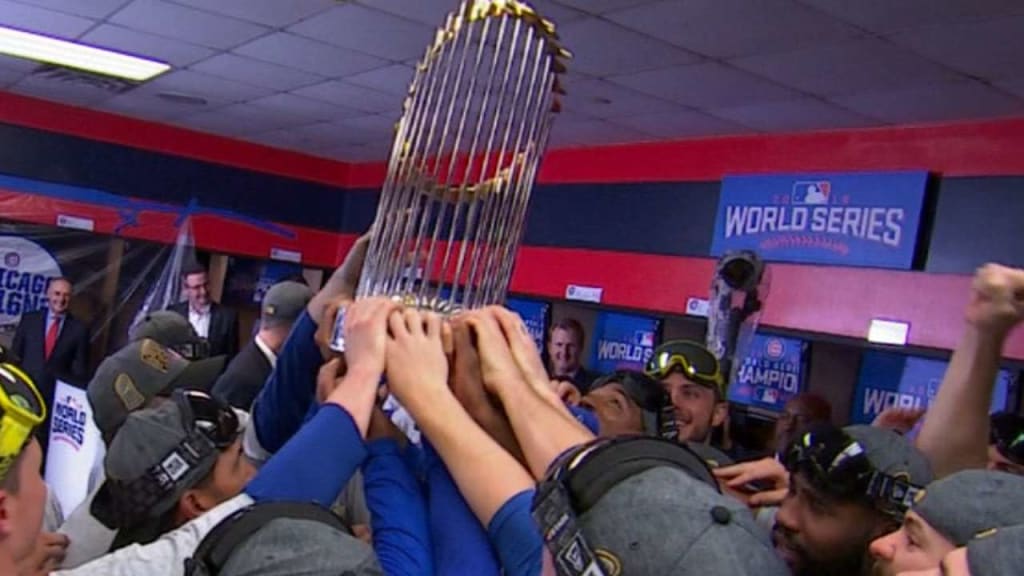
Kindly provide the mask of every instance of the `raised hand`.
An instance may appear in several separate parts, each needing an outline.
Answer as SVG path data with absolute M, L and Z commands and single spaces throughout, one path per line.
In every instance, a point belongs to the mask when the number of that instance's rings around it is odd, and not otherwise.
M 391 313 L 399 309 L 399 304 L 387 298 L 377 297 L 355 301 L 346 308 L 344 321 L 345 357 L 349 372 L 359 372 L 379 379 L 384 374 L 388 339 L 388 320 Z
M 528 384 L 513 354 L 512 350 L 495 313 L 500 307 L 490 307 L 464 314 L 464 320 L 473 330 L 476 335 L 476 342 L 479 353 L 483 383 L 488 392 L 500 396 L 506 393 L 512 393 Z
M 780 462 L 772 458 L 763 459 L 714 469 L 713 474 L 726 489 L 744 494 L 750 494 L 746 501 L 750 507 L 771 506 L 780 504 L 787 494 L 789 481 L 789 474 Z M 769 483 L 770 489 L 758 491 L 750 485 L 755 482 Z
M 314 336 L 314 339 L 325 361 L 335 357 L 342 356 L 331 348 L 336 319 L 339 312 L 352 302 L 350 298 L 343 296 L 335 298 L 328 302 Z
M 452 352 L 453 356 L 451 378 L 453 391 L 462 406 L 485 431 L 507 451 L 518 459 L 522 460 L 522 453 L 513 433 L 511 425 L 498 400 L 487 392 L 484 386 L 479 353 L 474 345 L 472 329 L 466 321 L 466 314 L 451 321 Z
M 872 423 L 873 427 L 885 428 L 893 430 L 902 434 L 907 434 L 913 429 L 925 414 L 926 409 L 922 408 L 907 408 L 889 407 L 878 414 Z
M 987 264 L 977 270 L 973 282 L 971 299 L 966 311 L 967 321 L 979 329 L 991 331 L 998 335 L 1003 336 L 1024 319 L 1024 270 L 1011 268 L 995 264 Z
M 415 415 L 417 410 L 429 404 L 431 396 L 441 393 L 448 394 L 448 360 L 445 354 L 442 340 L 443 318 L 433 312 L 422 312 L 411 308 L 403 311 L 394 311 L 389 317 L 390 337 L 386 340 L 387 372 L 388 385 L 391 391 L 407 409 Z

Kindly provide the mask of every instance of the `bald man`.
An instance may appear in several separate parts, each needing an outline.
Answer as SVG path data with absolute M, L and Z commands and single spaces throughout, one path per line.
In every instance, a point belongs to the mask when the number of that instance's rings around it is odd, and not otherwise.
M 794 397 L 787 402 L 782 413 L 776 421 L 774 433 L 776 453 L 782 455 L 787 448 L 805 428 L 814 424 L 830 422 L 832 410 L 829 402 L 820 396 L 810 393 L 804 393 Z

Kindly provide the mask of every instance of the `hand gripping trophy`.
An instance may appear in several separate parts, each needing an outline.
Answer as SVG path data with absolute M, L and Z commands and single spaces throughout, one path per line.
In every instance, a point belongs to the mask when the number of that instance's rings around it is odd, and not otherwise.
M 503 302 L 511 276 L 533 184 L 563 92 L 559 79 L 570 54 L 560 46 L 553 23 L 540 17 L 526 2 L 511 0 L 466 0 L 449 16 L 418 65 L 399 121 L 356 298 L 388 295 L 408 305 L 446 314 Z M 335 329 L 335 348 L 342 348 L 341 330 Z

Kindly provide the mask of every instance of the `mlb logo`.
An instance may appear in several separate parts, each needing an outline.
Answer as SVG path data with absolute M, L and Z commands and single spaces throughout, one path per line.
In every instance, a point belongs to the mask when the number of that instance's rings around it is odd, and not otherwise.
M 785 353 L 785 346 L 781 340 L 775 338 L 771 338 L 766 342 L 765 351 L 768 357 L 774 359 L 781 358 Z
M 831 187 L 829 181 L 799 181 L 794 184 L 791 198 L 793 204 L 820 205 L 829 204 L 831 195 Z
M 4 263 L 5 267 L 10 268 L 17 268 L 20 263 L 20 255 L 16 252 L 12 252 L 5 253 L 4 259 Z
M 779 394 L 777 390 L 770 388 L 763 389 L 762 401 L 765 403 L 772 404 L 777 403 L 779 398 Z
M 635 335 L 635 343 L 640 346 L 649 347 L 654 347 L 654 333 L 649 331 L 638 331 Z

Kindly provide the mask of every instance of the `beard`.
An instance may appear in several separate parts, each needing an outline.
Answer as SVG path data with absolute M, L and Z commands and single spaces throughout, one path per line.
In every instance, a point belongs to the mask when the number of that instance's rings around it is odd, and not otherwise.
M 793 576 L 868 576 L 872 573 L 873 563 L 866 551 L 871 539 L 865 538 L 852 539 L 831 551 L 826 555 L 822 555 L 820 550 L 815 550 L 813 554 L 801 541 L 798 535 L 777 524 L 772 530 L 772 540 L 777 550 L 784 549 L 780 554 L 787 563 Z

